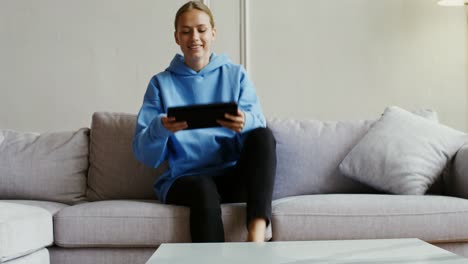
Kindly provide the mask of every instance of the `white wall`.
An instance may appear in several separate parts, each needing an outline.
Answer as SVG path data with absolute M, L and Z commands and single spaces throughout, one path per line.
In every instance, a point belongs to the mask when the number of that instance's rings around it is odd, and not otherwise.
M 253 0 L 251 4 L 251 48 L 252 76 L 257 86 L 267 115 L 285 117 L 289 116 L 315 118 L 325 120 L 375 118 L 389 105 L 398 105 L 408 109 L 429 108 L 436 109 L 443 123 L 467 131 L 468 127 L 468 108 L 467 26 L 464 8 L 439 7 L 434 0 L 342 0 L 338 1 L 320 0 L 295 0 L 286 5 L 281 0 Z
M 437 110 L 443 123 L 468 131 L 468 108 L 467 27 L 464 9 L 438 7 L 433 0 L 295 0 L 291 1 L 269 0 L 251 0 L 250 5 L 250 71 L 267 116 L 328 119 L 356 119 L 377 117 L 386 105 L 395 104 L 408 108 L 429 107 Z M 70 130 L 89 125 L 94 111 L 107 111 L 137 113 L 147 84 L 152 75 L 165 69 L 174 54 L 179 51 L 173 40 L 173 15 L 184 0 L 79 0 L 0 0 L 0 127 L 28 131 L 45 131 Z M 214 51 L 229 53 L 235 62 L 240 62 L 239 0 L 210 0 L 218 28 L 218 38 Z

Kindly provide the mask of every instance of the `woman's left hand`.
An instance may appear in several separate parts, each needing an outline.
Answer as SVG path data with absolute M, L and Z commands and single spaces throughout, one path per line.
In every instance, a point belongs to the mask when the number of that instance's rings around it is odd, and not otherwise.
M 218 118 L 217 122 L 224 127 L 225 127 L 239 133 L 243 130 L 245 123 L 245 116 L 243 112 L 239 110 L 238 109 L 237 115 L 233 115 L 226 113 L 224 117 L 228 120 L 219 120 Z

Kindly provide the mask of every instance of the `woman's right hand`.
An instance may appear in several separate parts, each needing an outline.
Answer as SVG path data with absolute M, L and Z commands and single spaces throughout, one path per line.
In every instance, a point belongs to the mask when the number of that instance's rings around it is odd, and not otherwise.
M 188 125 L 186 121 L 181 121 L 179 122 L 175 120 L 175 117 L 169 117 L 163 116 L 165 117 L 161 117 L 161 121 L 164 127 L 168 130 L 174 133 L 178 131 L 182 130 L 188 127 Z

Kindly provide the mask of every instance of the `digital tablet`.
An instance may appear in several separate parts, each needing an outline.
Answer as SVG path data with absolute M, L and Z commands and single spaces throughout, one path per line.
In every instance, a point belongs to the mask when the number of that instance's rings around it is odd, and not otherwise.
M 217 119 L 225 120 L 224 115 L 226 113 L 237 115 L 238 108 L 237 103 L 233 102 L 225 103 L 201 104 L 194 105 L 175 107 L 169 107 L 167 115 L 169 117 L 175 117 L 177 121 L 185 121 L 189 124 L 187 129 L 195 129 L 199 128 L 216 127 L 221 125 L 216 122 Z

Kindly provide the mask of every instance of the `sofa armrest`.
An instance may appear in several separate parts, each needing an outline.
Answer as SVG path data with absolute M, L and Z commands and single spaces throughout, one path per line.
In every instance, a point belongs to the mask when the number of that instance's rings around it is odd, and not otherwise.
M 445 190 L 447 195 L 455 196 L 458 197 L 468 199 L 468 144 L 465 144 L 459 149 L 454 158 L 451 164 L 450 172 L 444 180 Z

